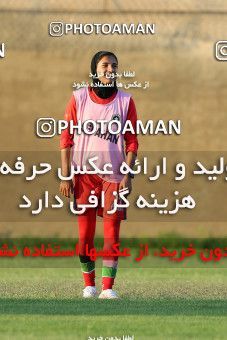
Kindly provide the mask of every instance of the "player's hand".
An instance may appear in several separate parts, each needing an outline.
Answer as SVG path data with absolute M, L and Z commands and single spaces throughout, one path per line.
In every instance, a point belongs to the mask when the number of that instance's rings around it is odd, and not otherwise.
M 127 196 L 131 193 L 132 190 L 131 177 L 130 177 L 127 175 L 125 175 L 120 183 L 119 188 L 119 190 L 126 188 L 128 188 L 129 192 Z
M 73 184 L 72 180 L 62 180 L 60 184 L 60 186 L 59 190 L 62 195 L 69 198 L 70 197 L 70 193 L 74 193 Z

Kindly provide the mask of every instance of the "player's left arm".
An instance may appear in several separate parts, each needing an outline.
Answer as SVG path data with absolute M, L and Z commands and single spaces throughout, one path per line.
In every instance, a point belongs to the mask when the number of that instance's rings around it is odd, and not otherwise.
M 129 131 L 127 131 L 124 135 L 125 145 L 125 149 L 126 157 L 125 161 L 130 168 L 133 168 L 137 156 L 138 144 L 137 134 L 133 134 Z M 136 127 L 137 115 L 135 104 L 132 98 L 131 97 L 128 110 L 127 119 L 131 121 L 134 131 L 136 131 Z M 131 177 L 127 174 L 128 175 L 125 175 L 120 183 L 119 189 L 128 188 L 130 193 L 132 189 Z

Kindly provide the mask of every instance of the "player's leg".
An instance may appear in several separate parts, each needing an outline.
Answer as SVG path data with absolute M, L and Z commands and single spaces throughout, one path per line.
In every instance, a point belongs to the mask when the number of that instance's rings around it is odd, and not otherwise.
M 116 256 L 112 256 L 114 257 L 104 257 L 103 259 L 102 276 L 102 292 L 99 297 L 102 298 L 116 298 L 117 296 L 116 294 L 112 289 L 116 275 L 117 271 L 118 261 L 118 257 Z M 119 243 L 119 238 L 120 226 L 121 220 L 113 220 L 115 219 L 104 218 L 103 223 L 104 221 L 104 250 L 113 250 L 112 248 L 114 244 Z
M 90 297 L 96 295 L 95 282 L 95 262 L 91 260 L 89 256 L 86 255 L 86 248 L 88 251 L 92 248 L 94 248 L 94 239 L 96 224 L 96 209 L 88 209 L 84 215 L 78 216 L 78 223 L 79 245 L 79 255 L 81 268 L 83 275 L 83 277 L 85 288 L 83 293 L 84 297 Z
M 86 253 L 86 245 L 88 251 L 94 247 L 94 240 L 96 224 L 96 208 L 88 208 L 83 215 L 78 215 L 79 239 L 79 249 L 81 268 L 83 273 L 83 277 L 85 286 L 84 293 L 84 297 L 89 297 L 94 296 L 96 291 L 95 286 L 95 264 Z M 76 175 L 75 180 L 74 189 L 75 205 L 80 204 L 87 204 L 91 191 L 99 187 L 101 180 L 98 176 L 85 174 L 83 175 Z
M 126 220 L 126 208 L 119 208 L 112 214 L 108 214 L 112 209 L 116 197 L 113 193 L 119 191 L 119 183 L 115 183 L 103 181 L 103 185 L 102 190 L 104 190 L 105 196 L 105 205 L 103 209 L 98 209 L 98 215 L 103 216 L 104 232 L 104 249 L 112 249 L 113 244 L 119 243 L 119 238 L 120 226 L 121 220 Z M 102 288 L 103 290 L 99 297 L 102 298 L 113 298 L 117 297 L 115 292 L 112 289 L 117 271 L 118 259 L 117 257 L 108 258 L 103 258 L 102 281 Z

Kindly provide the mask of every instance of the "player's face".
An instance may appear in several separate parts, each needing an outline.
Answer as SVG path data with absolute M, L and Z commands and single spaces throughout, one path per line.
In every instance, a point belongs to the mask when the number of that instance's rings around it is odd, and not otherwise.
M 100 81 L 104 84 L 109 84 L 113 82 L 116 78 L 115 74 L 116 74 L 118 67 L 117 60 L 112 56 L 103 56 L 99 62 L 98 62 L 96 71 L 98 76 L 100 73 L 101 75 L 99 78 Z

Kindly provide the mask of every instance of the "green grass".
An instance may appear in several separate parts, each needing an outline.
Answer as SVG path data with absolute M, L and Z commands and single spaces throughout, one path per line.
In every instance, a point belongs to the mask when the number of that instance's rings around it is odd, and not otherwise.
M 173 269 L 173 268 L 119 269 L 115 287 L 122 299 L 114 301 L 92 300 L 85 300 L 81 299 L 82 282 L 80 270 L 76 268 L 49 268 L 19 268 L 7 269 L 0 269 L 0 335 L 2 339 L 85 339 L 98 336 L 109 337 L 128 335 L 134 335 L 134 339 L 226 339 L 227 327 L 227 269 L 221 268 L 190 268 Z M 101 272 L 100 267 L 97 271 L 97 284 L 100 291 L 100 278 Z

